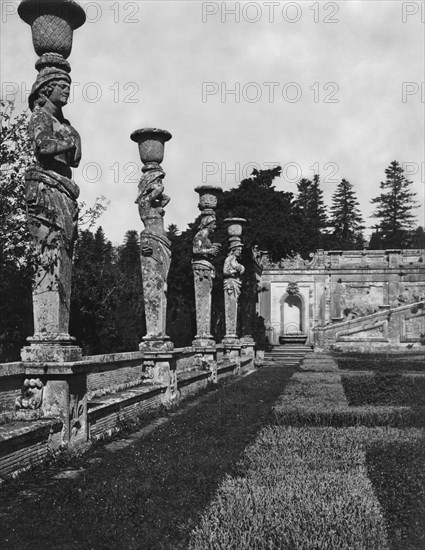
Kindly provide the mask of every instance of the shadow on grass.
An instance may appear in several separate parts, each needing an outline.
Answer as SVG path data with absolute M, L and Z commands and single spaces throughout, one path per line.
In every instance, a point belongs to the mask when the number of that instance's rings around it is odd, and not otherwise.
M 186 548 L 190 531 L 196 526 L 201 515 L 224 476 L 233 473 L 237 462 L 246 446 L 252 442 L 260 428 L 267 423 L 271 407 L 285 387 L 292 374 L 291 370 L 273 367 L 260 370 L 203 398 L 200 403 L 174 416 L 164 425 L 126 449 L 114 453 L 104 452 L 101 462 L 88 468 L 78 479 L 57 481 L 48 485 L 32 502 L 24 501 L 1 519 L 0 547 L 4 548 L 113 549 L 119 548 L 149 550 Z
M 366 455 L 368 474 L 380 502 L 387 522 L 391 550 L 419 550 L 425 548 L 425 438 L 416 441 L 406 442 L 390 442 L 386 444 L 372 445 L 368 447 Z

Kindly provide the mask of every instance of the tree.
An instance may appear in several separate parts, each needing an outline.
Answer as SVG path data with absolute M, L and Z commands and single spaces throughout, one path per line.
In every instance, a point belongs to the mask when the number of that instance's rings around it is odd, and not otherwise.
M 411 210 L 418 207 L 417 202 L 413 199 L 417 194 L 411 191 L 412 182 L 405 177 L 403 169 L 397 161 L 393 161 L 385 171 L 386 175 L 386 180 L 380 183 L 380 188 L 385 191 L 370 201 L 377 206 L 373 216 L 379 219 L 378 229 L 384 248 L 402 248 L 408 246 L 409 242 L 409 232 L 412 228 L 416 217 Z
M 295 205 L 302 228 L 299 251 L 303 255 L 305 256 L 319 248 L 324 248 L 327 243 L 327 236 L 326 229 L 328 225 L 327 213 L 323 198 L 323 192 L 320 186 L 320 178 L 317 173 L 312 180 L 302 179 L 297 185 L 298 193 Z
M 359 207 L 359 203 L 356 197 L 352 184 L 345 179 L 342 179 L 332 197 L 331 215 L 330 224 L 334 229 L 332 234 L 335 244 L 331 246 L 342 250 L 359 249 L 364 248 L 364 240 L 362 232 L 365 227 Z
M 139 345 L 146 330 L 140 255 L 140 244 L 139 235 L 136 230 L 130 230 L 126 232 L 124 239 L 124 244 L 118 248 L 117 262 L 118 291 L 115 309 L 111 313 L 115 321 L 116 330 L 120 337 L 120 347 L 118 351 L 128 351 L 137 350 Z

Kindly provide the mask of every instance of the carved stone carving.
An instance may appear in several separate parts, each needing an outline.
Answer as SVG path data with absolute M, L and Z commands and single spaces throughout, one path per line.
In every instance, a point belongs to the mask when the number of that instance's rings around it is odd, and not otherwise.
M 296 282 L 289 282 L 287 287 L 286 291 L 288 295 L 298 295 L 299 293 L 298 283 Z
M 39 378 L 35 379 L 25 379 L 24 383 L 21 389 L 21 396 L 16 399 L 15 404 L 17 409 L 29 409 L 34 410 L 40 408 L 42 404 L 43 392 L 44 385 Z
M 201 210 L 201 221 L 193 241 L 193 255 L 192 266 L 194 277 L 197 331 L 195 339 L 193 343 L 194 347 L 203 347 L 215 345 L 214 341 L 211 334 L 211 294 L 213 281 L 215 277 L 215 269 L 211 261 L 217 254 L 221 244 L 211 242 L 209 235 L 216 229 L 216 218 L 214 210 L 217 204 L 217 195 L 223 191 L 220 187 L 212 186 L 202 186 L 195 189 L 199 194 L 199 207 Z
M 29 134 L 33 144 L 36 161 L 25 173 L 25 188 L 29 228 L 40 260 L 33 293 L 34 319 L 34 336 L 28 340 L 32 345 L 22 350 L 22 359 L 29 361 L 50 361 L 77 360 L 81 358 L 81 349 L 71 344 L 75 341 L 69 334 L 69 314 L 73 247 L 77 232 L 78 204 L 79 188 L 72 179 L 71 169 L 79 165 L 81 158 L 81 140 L 79 134 L 64 116 L 62 110 L 68 101 L 71 81 L 69 74 L 71 68 L 66 58 L 71 52 L 73 30 L 85 23 L 85 12 L 79 5 L 71 0 L 59 0 L 54 3 L 37 0 L 23 0 L 17 10 L 24 21 L 31 25 L 35 50 L 41 56 L 35 65 L 39 72 L 28 99 L 32 113 L 29 125 Z
M 225 305 L 225 314 L 226 332 L 224 340 L 225 344 L 239 344 L 237 332 L 238 318 L 238 303 L 241 292 L 241 284 L 242 286 L 241 276 L 245 271 L 244 266 L 239 263 L 238 259 L 241 255 L 243 246 L 240 237 L 242 233 L 242 226 L 247 220 L 240 218 L 226 218 L 225 222 L 227 226 L 229 238 L 229 251 L 223 267 L 223 281 Z
M 164 192 L 164 186 L 163 181 L 165 174 L 160 165 L 164 156 L 164 144 L 172 138 L 171 134 L 167 131 L 154 128 L 146 128 L 134 131 L 131 135 L 131 139 L 138 143 L 140 158 L 144 165 L 142 169 L 143 173 L 139 184 L 136 202 L 139 207 L 139 215 L 146 228 L 141 233 L 141 258 L 142 280 L 147 332 L 139 346 L 140 350 L 169 350 L 174 347 L 166 333 L 167 281 L 171 259 L 171 243 L 166 237 L 163 218 L 165 213 L 164 209 L 171 199 Z

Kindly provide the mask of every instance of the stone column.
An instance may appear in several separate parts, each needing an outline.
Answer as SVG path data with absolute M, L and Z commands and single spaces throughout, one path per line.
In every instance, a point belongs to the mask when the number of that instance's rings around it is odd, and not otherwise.
M 73 247 L 77 232 L 78 204 L 79 188 L 72 179 L 72 169 L 79 165 L 81 158 L 81 138 L 63 114 L 62 110 L 68 102 L 71 79 L 69 75 L 71 68 L 67 60 L 72 50 L 73 31 L 84 24 L 86 17 L 83 8 L 72 0 L 57 0 L 51 3 L 40 0 L 23 0 L 17 9 L 20 17 L 31 26 L 33 42 L 36 53 L 40 56 L 35 65 L 38 75 L 28 99 L 32 113 L 29 125 L 29 134 L 33 144 L 36 161 L 25 173 L 25 188 L 29 227 L 38 258 L 38 264 L 33 293 L 34 335 L 28 340 L 31 345 L 23 348 L 21 355 L 24 361 L 74 361 L 81 358 L 81 349 L 75 345 L 75 339 L 69 335 L 69 319 Z
M 243 246 L 241 239 L 243 225 L 247 221 L 242 218 L 227 218 L 224 221 L 227 226 L 229 241 L 229 251 L 223 267 L 223 279 L 225 310 L 225 319 L 226 333 L 223 342 L 227 351 L 238 351 L 241 347 L 241 343 L 238 337 L 238 304 L 241 291 L 241 277 L 245 270 L 244 266 L 237 261 L 241 255 Z
M 171 139 L 171 135 L 168 131 L 155 128 L 145 128 L 134 131 L 131 135 L 131 139 L 138 143 L 140 158 L 144 165 L 142 169 L 143 174 L 139 184 L 137 197 L 135 202 L 139 205 L 139 215 L 146 228 L 141 233 L 141 268 L 147 332 L 139 346 L 140 350 L 162 352 L 173 349 L 173 345 L 166 333 L 167 281 L 171 258 L 171 244 L 165 233 L 164 224 L 164 207 L 169 203 L 170 199 L 164 192 L 163 180 L 166 174 L 160 165 L 164 157 L 164 144 Z
M 217 197 L 223 191 L 220 187 L 209 185 L 194 188 L 199 195 L 199 202 L 198 206 L 201 211 L 201 221 L 193 241 L 193 255 L 192 266 L 194 277 L 197 332 L 193 345 L 196 348 L 206 348 L 215 346 L 215 342 L 211 334 L 211 296 L 213 281 L 215 277 L 215 268 L 211 262 L 212 258 L 216 256 L 220 247 L 219 243 L 212 243 L 209 239 L 209 233 L 214 231 L 216 227 L 216 217 L 214 211 L 217 205 Z

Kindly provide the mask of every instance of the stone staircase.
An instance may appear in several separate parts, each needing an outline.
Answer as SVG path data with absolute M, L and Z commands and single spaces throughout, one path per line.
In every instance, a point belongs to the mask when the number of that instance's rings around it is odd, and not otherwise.
M 311 346 L 300 344 L 286 344 L 284 345 L 279 345 L 275 346 L 270 350 L 265 353 L 265 362 L 269 364 L 275 363 L 277 365 L 292 367 L 297 366 L 305 356 L 314 352 Z

